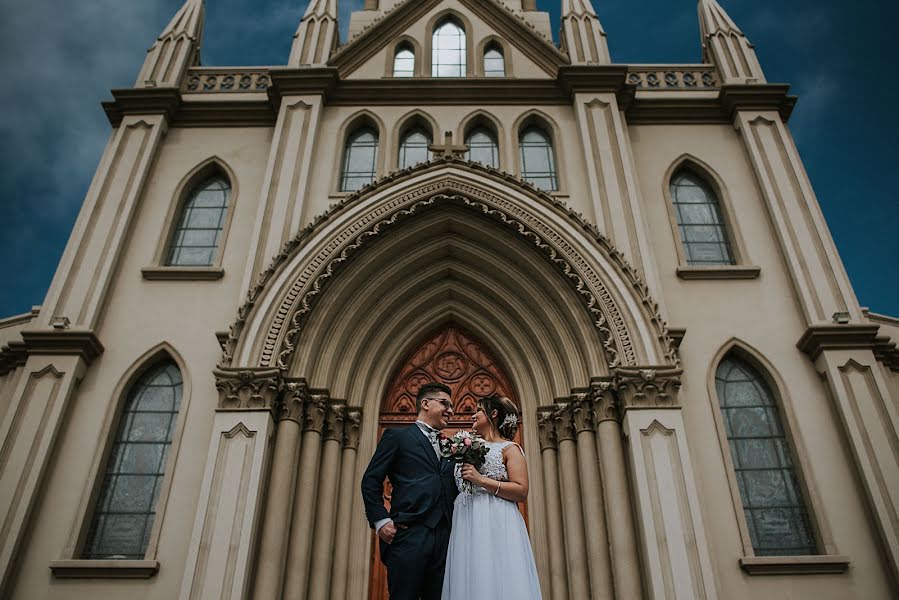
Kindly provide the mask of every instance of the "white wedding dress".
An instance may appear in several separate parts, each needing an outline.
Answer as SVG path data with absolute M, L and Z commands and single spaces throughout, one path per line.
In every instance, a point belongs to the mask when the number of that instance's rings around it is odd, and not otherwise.
M 442 595 L 442 600 L 541 600 L 541 593 L 535 564 L 525 524 L 516 503 L 493 496 L 493 492 L 472 484 L 473 493 L 466 492 L 460 476 L 460 466 L 456 465 L 455 473 L 457 486 L 460 492 L 455 501 Z M 503 460 L 502 451 L 514 442 L 501 441 L 488 444 L 489 450 L 484 464 L 478 469 L 482 474 L 499 481 L 508 481 L 508 475 Z

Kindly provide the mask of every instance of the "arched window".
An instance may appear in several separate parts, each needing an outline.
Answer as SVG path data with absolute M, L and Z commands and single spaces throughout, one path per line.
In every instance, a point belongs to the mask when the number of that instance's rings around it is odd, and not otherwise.
M 552 142 L 547 134 L 539 127 L 533 125 L 522 130 L 519 139 L 521 167 L 522 178 L 530 182 L 537 188 L 549 191 L 556 191 L 558 186 Z
M 435 28 L 432 39 L 432 77 L 464 77 L 466 73 L 466 38 L 464 28 L 452 19 L 446 19 Z
M 429 147 L 432 143 L 432 138 L 430 134 L 422 128 L 413 128 L 406 132 L 403 137 L 399 147 L 399 168 L 404 168 L 412 166 L 416 164 L 429 161 L 432 155 Z
M 485 47 L 483 62 L 484 70 L 485 77 L 501 77 L 505 76 L 505 67 L 503 51 L 499 44 L 492 42 Z
M 753 549 L 757 556 L 808 555 L 817 553 L 809 516 L 795 471 L 791 450 L 788 444 L 774 397 L 766 382 L 758 371 L 746 361 L 729 354 L 721 362 L 716 371 L 716 391 Z
M 495 168 L 499 168 L 499 160 L 498 145 L 495 137 L 491 131 L 485 127 L 482 126 L 474 128 L 470 131 L 465 139 L 465 143 L 469 148 L 465 155 L 465 159 L 476 162 Z
M 374 129 L 366 126 L 357 129 L 348 136 L 345 147 L 340 186 L 341 191 L 356 191 L 374 180 L 377 171 L 378 135 Z
M 169 245 L 166 261 L 167 266 L 209 266 L 213 264 L 227 213 L 231 190 L 230 183 L 222 175 L 214 175 L 196 186 L 183 206 Z
M 411 44 L 404 42 L 397 46 L 394 57 L 393 77 L 414 77 L 415 57 L 414 50 Z
M 688 264 L 697 266 L 714 265 L 732 265 L 736 263 L 724 223 L 725 223 L 717 196 L 705 181 L 689 170 L 683 169 L 675 173 L 670 183 L 670 191 L 675 212 L 676 221 Z
M 150 369 L 132 385 L 124 405 L 106 467 L 105 474 L 81 557 L 87 559 L 144 559 L 156 511 L 156 506 L 165 473 L 166 463 L 180 407 L 182 394 L 182 378 L 178 367 L 169 359 Z

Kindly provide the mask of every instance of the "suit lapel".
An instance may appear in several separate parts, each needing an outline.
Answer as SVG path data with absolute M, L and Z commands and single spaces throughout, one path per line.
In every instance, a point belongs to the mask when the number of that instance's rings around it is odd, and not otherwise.
M 436 454 L 427 437 L 421 430 L 418 425 L 413 423 L 411 427 L 414 431 L 412 432 L 413 436 L 417 438 L 422 448 L 428 456 L 434 466 L 439 467 L 440 466 Z

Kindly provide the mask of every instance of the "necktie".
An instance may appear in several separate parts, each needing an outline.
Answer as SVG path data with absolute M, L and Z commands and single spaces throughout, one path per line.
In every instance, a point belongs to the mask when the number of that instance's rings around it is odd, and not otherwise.
M 438 441 L 438 432 L 426 425 L 424 431 L 428 438 L 438 458 L 442 457 L 441 456 L 440 449 Z

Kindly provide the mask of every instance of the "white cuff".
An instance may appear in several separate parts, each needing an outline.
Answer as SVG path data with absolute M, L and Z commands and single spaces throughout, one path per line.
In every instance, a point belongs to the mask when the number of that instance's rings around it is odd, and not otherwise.
M 382 527 L 388 523 L 392 521 L 392 519 L 388 518 L 384 518 L 386 519 L 382 519 L 375 522 L 374 526 L 376 533 L 379 532 Z

